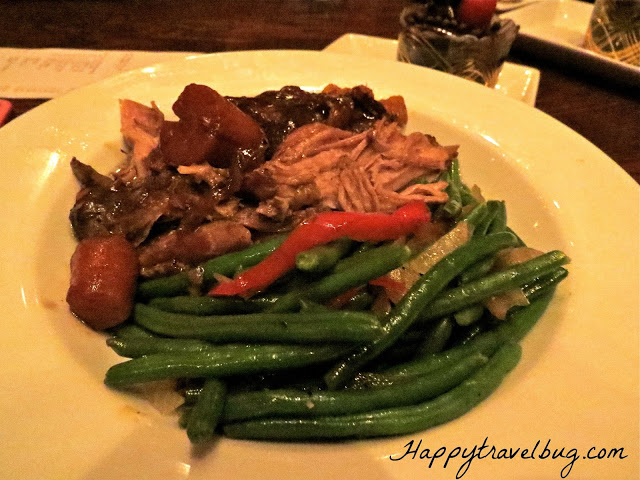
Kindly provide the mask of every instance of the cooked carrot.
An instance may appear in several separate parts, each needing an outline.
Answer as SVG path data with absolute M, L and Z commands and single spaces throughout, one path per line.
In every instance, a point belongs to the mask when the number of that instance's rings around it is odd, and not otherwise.
M 132 310 L 138 272 L 138 260 L 134 247 L 123 236 L 114 235 L 84 239 L 79 242 L 71 259 L 71 278 L 66 300 L 75 315 L 94 329 L 101 330 L 115 326 L 127 319 Z

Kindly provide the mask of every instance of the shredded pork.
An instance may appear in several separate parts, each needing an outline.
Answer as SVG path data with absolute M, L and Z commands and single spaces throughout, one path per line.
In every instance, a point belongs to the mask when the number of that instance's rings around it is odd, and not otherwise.
M 418 177 L 432 181 L 456 154 L 457 146 L 444 147 L 437 144 L 433 138 L 417 132 L 404 135 L 398 125 L 381 119 L 372 128 L 360 133 L 356 133 L 321 124 L 312 124 L 301 127 L 290 134 L 280 146 L 271 160 L 258 169 L 260 173 L 273 179 L 278 187 L 274 197 L 263 202 L 258 208 L 259 212 L 269 216 L 275 212 L 282 217 L 283 206 L 295 200 L 301 188 L 312 189 L 317 192 L 317 202 L 322 208 L 366 212 L 394 210 L 400 206 L 417 199 L 431 204 L 447 201 L 446 182 L 440 181 L 418 184 L 411 184 Z
M 164 119 L 164 115 L 153 102 L 151 108 L 131 100 L 123 99 L 120 104 L 121 132 L 125 143 L 129 149 L 129 159 L 132 169 L 128 172 L 129 176 L 143 177 L 149 174 L 151 168 L 149 164 L 152 157 L 152 153 L 159 145 L 159 138 Z
M 179 271 L 187 266 L 197 264 L 219 255 L 244 248 L 251 244 L 251 233 L 247 228 L 234 221 L 218 220 L 203 225 L 192 231 L 174 230 L 158 237 L 147 245 L 141 247 L 138 251 L 141 273 L 145 276 L 153 276 L 157 272 L 167 273 L 173 271 Z

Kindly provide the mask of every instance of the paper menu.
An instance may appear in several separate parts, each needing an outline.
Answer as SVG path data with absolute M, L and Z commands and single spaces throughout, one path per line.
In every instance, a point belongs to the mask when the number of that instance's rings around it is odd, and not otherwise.
M 158 63 L 198 54 L 194 52 L 163 52 L 63 49 L 51 48 L 47 49 L 0 48 L 0 98 L 52 98 L 82 86 L 125 71 L 141 68 Z

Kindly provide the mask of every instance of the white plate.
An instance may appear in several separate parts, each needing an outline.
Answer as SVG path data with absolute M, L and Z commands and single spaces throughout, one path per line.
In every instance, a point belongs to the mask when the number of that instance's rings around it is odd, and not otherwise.
M 460 455 L 444 467 L 444 458 L 436 459 L 430 469 L 429 459 L 390 461 L 388 456 L 402 453 L 411 438 L 432 453 L 439 449 L 472 448 L 485 440 L 498 448 L 531 449 L 540 442 L 535 454 L 544 456 L 544 447 L 578 453 L 569 478 L 638 478 L 638 312 L 640 191 L 638 184 L 588 141 L 539 111 L 469 81 L 416 66 L 362 57 L 293 51 L 255 51 L 204 56 L 128 73 L 49 101 L 0 129 L 4 172 L 0 179 L 3 207 L 0 253 L 3 333 L 0 337 L 0 446 L 0 470 L 4 479 L 125 479 L 329 479 L 336 478 L 391 479 L 425 478 L 454 479 L 464 462 Z M 550 308 L 523 344 L 524 358 L 495 394 L 470 413 L 441 427 L 404 437 L 332 444 L 293 444 L 222 440 L 204 455 L 192 454 L 185 433 L 177 428 L 175 417 L 164 416 L 136 397 L 109 390 L 102 384 L 105 370 L 120 359 L 104 345 L 104 337 L 85 328 L 69 314 L 64 301 L 68 280 L 68 262 L 74 246 L 67 217 L 77 189 L 68 164 L 74 155 L 105 173 L 120 161 L 118 98 L 154 101 L 166 112 L 186 83 L 207 83 L 226 95 L 252 94 L 290 84 L 316 89 L 330 82 L 346 86 L 367 83 L 379 96 L 404 95 L 411 115 L 408 129 L 431 132 L 444 144 L 459 143 L 463 177 L 482 186 L 487 197 L 507 200 L 510 224 L 532 246 L 546 250 L 560 248 L 572 257 L 570 278 L 561 285 Z M 463 478 L 556 479 L 570 460 L 546 458 L 502 460 L 476 457 Z M 590 448 L 623 448 L 626 459 L 583 460 Z
M 507 96 L 524 102 L 534 107 L 540 76 L 538 69 L 505 62 L 499 76 L 495 89 Z M 349 54 L 387 60 L 396 60 L 397 40 L 351 33 L 343 35 L 322 50 L 326 52 Z
M 618 61 L 582 48 L 584 38 L 593 8 L 593 4 L 575 0 L 543 0 L 504 14 L 504 18 L 510 18 L 521 26 L 515 46 L 521 48 L 541 57 L 549 59 L 561 65 L 570 65 L 581 70 L 636 86 L 640 85 L 640 67 Z

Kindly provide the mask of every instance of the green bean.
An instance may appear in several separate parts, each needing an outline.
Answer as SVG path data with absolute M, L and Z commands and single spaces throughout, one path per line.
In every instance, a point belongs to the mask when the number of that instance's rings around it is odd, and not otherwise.
M 374 244 L 370 242 L 364 242 L 359 245 L 352 254 L 342 258 L 336 263 L 332 271 L 334 273 L 348 270 L 352 268 L 358 268 L 361 264 L 361 256 L 367 252 L 380 246 L 379 244 Z
M 363 289 L 355 293 L 345 304 L 342 308 L 344 310 L 360 311 L 369 309 L 372 305 L 375 299 L 373 295 L 367 291 Z
M 537 257 L 504 270 L 500 271 L 466 284 L 450 289 L 442 294 L 427 306 L 420 316 L 420 322 L 432 320 L 457 311 L 478 303 L 496 294 L 520 287 L 544 275 L 551 273 L 561 266 L 569 262 L 569 258 L 562 251 L 551 251 Z
M 357 268 L 341 269 L 337 266 L 334 272 L 301 289 L 290 292 L 282 296 L 268 311 L 273 312 L 285 312 L 299 309 L 300 301 L 304 299 L 320 303 L 331 299 L 352 288 L 366 284 L 370 280 L 377 278 L 400 266 L 409 258 L 410 252 L 406 246 L 395 244 L 388 244 L 372 249 L 358 255 L 360 260 Z
M 354 269 L 360 268 L 365 262 L 378 255 L 377 253 L 371 253 L 374 252 L 384 252 L 386 250 L 379 250 L 380 248 L 387 247 L 394 244 L 388 244 L 374 245 L 370 243 L 364 243 L 352 254 L 339 260 L 332 271 L 332 273 L 340 273 Z M 394 245 L 394 249 L 398 246 Z
M 193 352 L 198 352 L 207 350 L 213 347 L 212 344 L 198 340 L 154 337 L 141 337 L 133 338 L 111 337 L 106 340 L 107 345 L 115 351 L 119 355 L 124 357 L 135 358 L 156 353 L 170 353 Z
M 454 312 L 453 315 L 456 323 L 461 326 L 468 326 L 477 322 L 482 316 L 484 312 L 484 306 L 480 304 L 476 304 Z
M 478 236 L 487 234 L 489 228 L 497 214 L 499 206 L 497 201 L 490 200 L 486 202 L 487 209 L 486 213 L 483 217 L 475 226 L 473 233 L 474 236 Z
M 306 300 L 302 300 L 300 303 L 300 312 L 311 313 L 318 313 L 323 312 L 325 313 L 334 311 L 325 305 L 310 301 Z
M 199 396 L 189 415 L 186 427 L 187 435 L 192 443 L 202 443 L 212 439 L 225 405 L 226 397 L 226 385 L 221 381 L 215 378 L 211 378 L 206 380 Z
M 424 430 L 452 420 L 468 412 L 489 396 L 501 383 L 506 376 L 517 364 L 521 356 L 521 348 L 516 344 L 506 344 L 487 363 L 461 384 L 432 400 L 412 406 L 397 407 L 363 413 L 313 418 L 286 418 L 253 420 L 227 425 L 223 429 L 230 438 L 241 438 L 284 440 L 359 438 L 407 434 Z
M 206 287 L 212 284 L 216 281 L 215 275 L 221 275 L 231 277 L 236 273 L 239 268 L 247 268 L 256 265 L 269 255 L 282 244 L 287 235 L 279 235 L 255 244 L 241 251 L 229 253 L 212 259 L 203 264 L 203 283 Z
M 441 368 L 449 367 L 471 353 L 477 352 L 490 357 L 505 341 L 519 342 L 533 326 L 542 315 L 553 297 L 553 286 L 543 292 L 526 307 L 515 307 L 509 310 L 506 320 L 497 328 L 475 335 L 466 342 L 439 353 L 426 355 L 422 357 L 387 368 L 379 372 L 363 372 L 358 374 L 350 386 L 354 388 L 364 388 L 374 385 L 386 384 L 408 377 L 425 374 Z
M 192 278 L 198 277 L 185 271 L 170 276 L 151 279 L 139 283 L 137 290 L 137 296 L 143 299 L 147 299 L 157 297 L 167 297 L 189 293 L 190 289 L 194 288 L 195 284 Z
M 313 416 L 340 415 L 370 411 L 389 407 L 415 404 L 437 396 L 458 385 L 480 367 L 488 362 L 488 357 L 475 353 L 463 359 L 451 368 L 436 371 L 429 375 L 418 376 L 405 381 L 382 387 L 365 390 L 351 390 L 308 392 L 290 389 L 278 390 L 267 390 L 231 395 L 225 408 L 223 419 L 225 423 L 253 418 L 292 416 Z
M 463 183 L 461 183 L 460 188 L 460 194 L 463 207 L 477 203 L 476 199 L 471 192 L 471 191 L 467 185 Z
M 483 332 L 481 328 L 476 332 L 469 332 L 465 338 L 461 340 L 460 345 L 451 349 L 451 352 L 459 350 L 465 351 L 467 349 L 477 349 L 486 355 L 490 355 L 496 344 L 502 341 L 517 342 L 521 341 L 531 329 L 543 314 L 553 297 L 555 286 L 551 285 L 537 295 L 536 298 L 532 298 L 529 305 L 513 307 L 508 311 L 506 320 L 500 323 L 499 327 Z
M 472 354 L 479 353 L 490 357 L 505 341 L 504 336 L 499 332 L 487 332 L 483 338 L 471 345 L 458 345 L 441 352 L 419 356 L 375 372 L 359 372 L 348 386 L 351 389 L 370 388 L 400 382 L 418 376 L 429 374 L 435 371 L 451 368 L 463 359 Z
M 324 272 L 333 268 L 338 261 L 349 252 L 354 242 L 347 238 L 343 238 L 325 245 L 320 245 L 306 251 L 299 253 L 296 257 L 296 267 L 302 271 L 315 273 Z
M 465 191 L 465 186 L 461 181 L 459 169 L 459 162 L 457 158 L 454 158 L 451 162 L 448 170 L 449 176 L 449 183 L 447 191 L 449 198 L 445 205 L 445 209 L 451 218 L 456 218 L 460 215 L 463 205 L 471 203 L 469 198 L 463 199 L 463 196 L 469 191 Z
M 461 201 L 463 206 L 469 205 L 477 201 L 471 193 L 469 188 L 461 179 L 460 173 L 459 162 L 457 158 L 454 158 L 451 163 L 450 169 L 449 169 L 452 181 L 457 184 L 460 193 Z
M 496 233 L 506 231 L 507 227 L 507 216 L 506 205 L 504 201 L 495 201 L 495 214 L 493 219 L 488 228 L 487 233 Z
M 482 327 L 470 330 L 463 338 L 459 339 L 457 345 L 449 351 L 452 352 L 464 351 L 467 349 L 477 349 L 488 356 L 498 343 L 507 341 L 514 342 L 518 342 L 523 339 L 543 314 L 553 297 L 555 285 L 550 285 L 545 290 L 538 292 L 535 298 L 532 298 L 529 305 L 513 307 L 508 311 L 506 321 L 501 322 L 498 327 L 488 331 L 483 331 Z M 424 360 L 427 364 L 429 359 Z
M 449 317 L 444 317 L 433 324 L 431 328 L 426 334 L 417 351 L 417 355 L 421 357 L 425 355 L 441 352 L 444 349 L 452 334 L 455 322 Z
M 477 205 L 464 216 L 461 220 L 466 222 L 470 225 L 476 228 L 488 214 L 488 209 L 487 204 L 488 203 L 484 202 Z
M 490 223 L 488 223 L 487 233 L 497 233 L 507 231 L 507 227 L 506 223 L 507 219 L 505 201 L 496 201 L 492 204 L 494 211 L 493 218 Z M 472 266 L 460 275 L 459 280 L 459 284 L 467 283 L 483 276 L 490 272 L 494 263 L 494 258 L 487 258 Z M 482 230 L 481 226 L 478 231 Z
M 534 282 L 524 288 L 523 287 L 523 292 L 529 301 L 532 301 L 542 295 L 551 288 L 555 288 L 558 284 L 568 276 L 568 271 L 561 267 L 547 275 L 541 277 Z
M 427 374 L 436 370 L 441 369 L 449 368 L 457 363 L 463 358 L 473 353 L 480 353 L 486 356 L 491 356 L 508 339 L 505 331 L 492 331 L 486 333 L 482 339 L 479 339 L 471 345 L 454 347 L 439 353 L 425 355 L 414 359 L 385 369 L 379 372 L 363 374 L 360 382 L 368 377 L 368 381 L 376 383 L 387 383 L 410 377 Z
M 510 233 L 499 233 L 475 238 L 471 240 L 440 260 L 413 285 L 409 291 L 393 309 L 383 323 L 383 331 L 373 342 L 357 348 L 353 353 L 332 368 L 325 376 L 325 380 L 330 389 L 335 389 L 352 379 L 358 370 L 392 345 L 411 325 L 433 300 L 451 281 L 472 264 L 487 256 L 492 254 L 501 249 L 514 244 L 515 239 Z
M 493 268 L 495 261 L 495 257 L 489 257 L 482 260 L 471 266 L 461 274 L 458 278 L 458 284 L 460 285 L 465 284 L 477 279 L 485 276 L 490 273 Z
M 522 238 L 517 235 L 511 228 L 507 226 L 505 230 L 515 235 L 518 240 L 518 244 L 516 245 L 517 247 L 526 246 L 526 244 L 522 239 Z
M 452 159 L 448 170 L 451 176 L 453 182 L 454 182 L 458 185 L 462 185 L 463 183 L 461 179 L 460 170 L 459 160 L 456 156 L 456 158 Z
M 448 171 L 451 177 L 452 181 L 456 183 L 457 185 L 461 185 L 462 183 L 459 168 L 460 170 L 459 161 L 457 157 L 453 159 L 452 160 L 449 166 Z
M 309 366 L 328 362 L 344 355 L 350 349 L 337 345 L 320 346 L 280 345 L 222 345 L 203 352 L 171 353 L 162 353 L 147 355 L 114 365 L 106 372 L 105 383 L 109 387 L 120 388 L 144 382 L 181 378 L 206 378 L 263 373 Z
M 444 189 L 448 196 L 448 200 L 438 208 L 437 215 L 452 219 L 458 218 L 462 208 L 462 201 L 459 186 L 454 180 L 453 182 L 450 172 L 445 172 L 440 176 L 439 180 L 447 181 L 448 186 Z
M 131 323 L 127 322 L 109 330 L 109 333 L 113 336 L 121 339 L 124 338 L 156 338 L 156 336 L 152 333 L 138 325 Z
M 468 344 L 470 342 L 477 337 L 483 332 L 487 330 L 487 321 L 479 321 L 466 327 L 462 327 L 457 330 L 455 338 L 452 341 L 452 347 L 454 347 Z
M 155 308 L 168 312 L 198 315 L 235 314 L 253 313 L 262 311 L 277 300 L 277 296 L 270 296 L 256 297 L 246 300 L 238 298 L 228 297 L 186 296 L 176 296 L 174 297 L 162 297 L 154 298 L 149 301 L 149 305 Z
M 381 328 L 377 317 L 369 313 L 340 311 L 293 313 L 264 313 L 240 315 L 201 316 L 166 312 L 141 304 L 136 304 L 134 312 L 134 321 L 155 333 L 171 337 L 206 340 L 217 343 L 236 342 L 258 342 L 311 343 L 321 342 L 362 343 L 369 341 L 377 336 Z
M 241 251 L 222 255 L 206 262 L 201 267 L 202 281 L 205 286 L 213 284 L 216 280 L 216 274 L 230 277 L 234 275 L 240 266 L 249 267 L 258 263 L 276 249 L 284 240 L 286 236 L 277 236 L 251 246 Z M 138 296 L 145 299 L 160 297 L 169 297 L 187 294 L 194 285 L 189 273 L 182 272 L 172 276 L 143 281 L 138 287 Z

